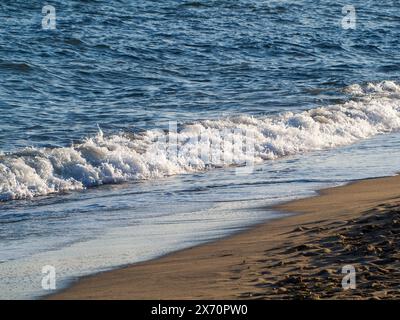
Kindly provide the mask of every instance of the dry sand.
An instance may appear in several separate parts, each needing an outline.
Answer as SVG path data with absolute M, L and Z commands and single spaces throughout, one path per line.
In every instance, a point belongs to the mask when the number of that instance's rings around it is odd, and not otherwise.
M 319 196 L 291 202 L 277 207 L 277 209 L 298 214 L 265 223 L 222 240 L 184 250 L 150 261 L 84 278 L 65 290 L 49 297 L 51 299 L 325 299 L 360 299 L 371 298 L 398 299 L 400 295 L 400 253 L 398 249 L 400 244 L 400 176 L 359 181 L 345 186 L 321 190 Z M 356 270 L 356 289 L 342 290 L 342 276 L 342 266 L 352 264 Z

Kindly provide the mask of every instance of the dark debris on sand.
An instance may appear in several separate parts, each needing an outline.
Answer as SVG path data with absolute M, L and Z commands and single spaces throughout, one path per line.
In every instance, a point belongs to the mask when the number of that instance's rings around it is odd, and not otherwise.
M 303 226 L 298 227 L 292 231 L 294 238 L 307 235 L 304 242 L 297 240 L 292 243 L 302 243 L 285 250 L 278 248 L 267 252 L 268 257 L 275 257 L 275 261 L 268 259 L 263 260 L 263 267 L 265 271 L 260 273 L 254 270 L 252 276 L 257 278 L 253 282 L 254 292 L 243 293 L 239 298 L 282 299 L 400 299 L 400 255 L 399 251 L 400 243 L 400 202 L 399 204 L 381 205 L 374 209 L 364 213 L 360 218 L 311 228 Z M 354 265 L 356 273 L 356 288 L 344 290 L 342 286 L 342 279 L 346 274 L 341 273 L 344 265 Z

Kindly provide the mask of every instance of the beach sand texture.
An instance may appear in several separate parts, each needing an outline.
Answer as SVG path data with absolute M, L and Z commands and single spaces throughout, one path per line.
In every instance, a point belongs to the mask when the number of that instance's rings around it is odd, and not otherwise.
M 345 186 L 321 190 L 317 196 L 280 205 L 276 209 L 295 214 L 259 225 L 227 238 L 174 253 L 154 260 L 83 278 L 68 288 L 47 298 L 54 299 L 398 299 L 400 295 L 400 254 L 398 250 L 400 243 L 400 176 L 362 180 Z M 346 265 L 354 265 L 356 272 L 356 289 L 342 290 L 342 267 Z

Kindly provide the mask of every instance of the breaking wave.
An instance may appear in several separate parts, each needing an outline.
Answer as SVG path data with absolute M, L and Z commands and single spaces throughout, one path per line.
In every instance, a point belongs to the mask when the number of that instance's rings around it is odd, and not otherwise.
M 61 148 L 27 148 L 15 153 L 0 155 L 0 201 L 29 198 L 53 193 L 84 189 L 94 186 L 143 179 L 154 179 L 167 176 L 205 170 L 211 168 L 254 163 L 315 150 L 327 149 L 345 145 L 379 134 L 400 130 L 400 85 L 390 80 L 374 84 L 348 86 L 345 91 L 355 97 L 346 103 L 313 109 L 299 113 L 288 112 L 273 116 L 258 117 L 240 116 L 217 120 L 206 120 L 184 125 L 176 131 L 173 124 L 169 131 L 151 130 L 136 134 L 122 134 L 106 136 L 100 131 L 96 136 L 88 138 L 79 144 Z

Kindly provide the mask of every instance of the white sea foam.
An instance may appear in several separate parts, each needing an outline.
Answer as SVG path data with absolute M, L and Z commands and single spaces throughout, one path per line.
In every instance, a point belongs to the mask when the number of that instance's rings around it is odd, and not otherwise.
M 379 134 L 400 130 L 400 85 L 390 80 L 375 84 L 353 85 L 345 89 L 356 98 L 343 104 L 317 108 L 298 113 L 289 112 L 275 116 L 262 117 L 240 116 L 217 120 L 207 120 L 185 125 L 177 131 L 150 130 L 140 134 L 103 136 L 101 130 L 97 136 L 86 139 L 83 143 L 69 147 L 49 149 L 41 148 L 28 148 L 16 153 L 0 156 L 0 201 L 27 198 L 72 190 L 79 190 L 93 186 L 142 179 L 154 179 L 171 175 L 193 172 L 221 166 L 249 164 L 315 150 L 327 149 L 345 145 Z

